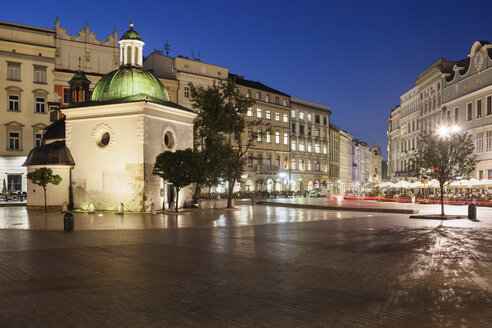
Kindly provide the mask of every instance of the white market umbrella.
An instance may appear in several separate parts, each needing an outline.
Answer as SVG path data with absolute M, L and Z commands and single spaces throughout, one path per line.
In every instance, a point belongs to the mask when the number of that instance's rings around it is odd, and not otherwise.
M 381 188 L 385 188 L 392 187 L 393 183 L 389 182 L 382 182 L 378 184 L 377 187 Z
M 6 181 L 4 177 L 3 182 L 2 194 L 6 194 L 7 192 Z
M 411 188 L 411 183 L 407 181 L 402 180 L 398 182 L 391 187 L 394 188 L 402 188 L 407 189 Z

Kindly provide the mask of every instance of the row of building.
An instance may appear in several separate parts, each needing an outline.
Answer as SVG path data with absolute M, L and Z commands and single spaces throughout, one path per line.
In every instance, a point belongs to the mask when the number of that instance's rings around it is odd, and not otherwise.
M 9 191 L 26 191 L 26 169 L 22 166 L 30 149 L 42 144 L 46 128 L 63 116 L 61 112 L 68 104 L 89 98 L 96 83 L 107 73 L 117 70 L 121 62 L 127 65 L 137 65 L 150 72 L 166 87 L 169 101 L 192 110 L 189 84 L 206 87 L 221 79 L 234 78 L 241 92 L 254 100 L 254 105 L 248 110 L 247 120 L 261 120 L 261 124 L 254 127 L 258 138 L 248 154 L 247 168 L 243 181 L 237 188 L 244 191 L 264 190 L 273 191 L 307 191 L 315 187 L 332 192 L 359 191 L 381 180 L 383 172 L 381 152 L 377 145 L 372 146 L 353 138 L 351 134 L 333 125 L 330 121 L 331 111 L 329 107 L 293 97 L 263 84 L 229 72 L 229 68 L 205 63 L 198 59 L 179 56 L 173 58 L 157 50 L 144 59 L 139 41 L 143 42 L 138 34 L 124 49 L 118 47 L 118 34 L 116 29 L 105 39 L 100 41 L 87 25 L 74 36 L 61 26 L 57 17 L 53 30 L 5 22 L 0 22 L 0 104 L 7 106 L 0 118 L 0 163 L 0 179 L 4 178 Z M 74 92 L 70 87 L 77 78 L 87 79 L 88 89 Z
M 410 162 L 415 153 L 417 146 L 418 137 L 421 132 L 434 133 L 442 127 L 451 128 L 455 127 L 472 135 L 476 153 L 480 161 L 475 170 L 471 175 L 476 178 L 492 178 L 492 45 L 485 41 L 475 41 L 465 59 L 455 61 L 451 61 L 441 58 L 419 74 L 414 87 L 400 97 L 400 104 L 391 110 L 388 120 L 388 177 L 393 181 L 412 178 L 409 169 Z

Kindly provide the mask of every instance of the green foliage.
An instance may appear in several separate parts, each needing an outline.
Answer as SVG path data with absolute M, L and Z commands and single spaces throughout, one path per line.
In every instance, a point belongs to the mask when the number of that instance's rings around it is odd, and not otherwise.
M 203 168 L 204 164 L 202 153 L 196 152 L 189 148 L 184 150 L 176 150 L 175 152 L 167 151 L 162 153 L 157 156 L 156 161 L 154 165 L 153 174 L 158 176 L 171 183 L 178 188 L 182 188 L 194 183 L 203 181 Z
M 43 168 L 39 168 L 34 171 L 27 174 L 27 178 L 35 184 L 45 188 L 48 184 L 58 185 L 62 180 L 62 178 L 58 175 L 53 175 L 53 170 L 45 167 L 41 167 Z
M 152 173 L 159 176 L 163 179 L 173 184 L 177 191 L 176 194 L 176 211 L 178 211 L 179 190 L 193 183 L 203 183 L 206 178 L 204 174 L 205 170 L 205 164 L 204 157 L 202 153 L 194 151 L 190 148 L 183 150 L 178 150 L 174 152 L 168 151 L 162 153 L 157 156 Z
M 58 185 L 63 179 L 58 175 L 53 175 L 52 169 L 43 167 L 35 170 L 35 171 L 28 173 L 26 177 L 35 184 L 41 186 L 44 191 L 44 195 L 45 211 L 47 211 L 46 188 L 48 184 Z
M 472 136 L 466 133 L 456 133 L 446 137 L 441 137 L 435 134 L 421 134 L 419 137 L 417 151 L 411 162 L 410 168 L 414 176 L 424 180 L 435 179 L 439 181 L 441 193 L 441 215 L 444 215 L 443 192 L 445 185 L 458 178 L 466 176 L 473 171 L 478 162 L 477 156 L 473 154 L 474 148 Z
M 245 97 L 237 89 L 234 80 L 224 80 L 205 88 L 189 84 L 192 106 L 199 112 L 194 122 L 195 139 L 194 143 L 195 149 L 200 148 L 204 155 L 206 174 L 205 185 L 215 185 L 221 180 L 229 181 L 228 207 L 231 207 L 232 192 L 235 182 L 239 180 L 244 171 L 247 159 L 247 152 L 253 144 L 257 137 L 257 133 L 247 133 L 249 127 L 259 125 L 262 121 L 253 121 L 244 119 L 248 109 L 254 101 Z

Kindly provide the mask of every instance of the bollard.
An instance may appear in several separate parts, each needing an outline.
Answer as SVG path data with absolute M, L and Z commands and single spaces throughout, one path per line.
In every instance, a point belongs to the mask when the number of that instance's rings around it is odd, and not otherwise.
M 62 213 L 67 213 L 68 211 L 68 205 L 65 201 L 62 205 Z
M 151 215 L 156 215 L 156 213 L 155 204 L 152 202 L 151 201 L 150 208 Z
M 119 203 L 118 208 L 118 212 L 116 213 L 121 215 L 124 214 L 124 207 L 123 203 Z
M 94 213 L 95 211 L 95 205 L 91 202 L 89 205 L 88 209 L 88 213 Z
M 474 204 L 470 204 L 468 207 L 468 219 L 472 220 L 476 220 L 476 205 Z
M 64 216 L 64 231 L 73 231 L 74 229 L 74 218 L 73 214 L 69 213 L 66 213 Z

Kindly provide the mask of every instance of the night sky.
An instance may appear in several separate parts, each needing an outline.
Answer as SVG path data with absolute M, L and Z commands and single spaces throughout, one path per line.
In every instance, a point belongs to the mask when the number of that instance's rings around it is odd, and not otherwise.
M 116 26 L 120 37 L 128 28 L 129 15 L 133 13 L 135 28 L 145 40 L 144 56 L 156 49 L 162 49 L 166 39 L 171 45 L 171 56 L 200 56 L 202 61 L 226 67 L 232 72 L 263 83 L 295 97 L 330 106 L 332 110 L 332 122 L 354 136 L 371 144 L 378 142 L 386 159 L 386 121 L 391 109 L 399 103 L 399 96 L 413 87 L 418 74 L 441 57 L 451 60 L 464 59 L 475 40 L 492 40 L 492 1 L 336 1 L 129 1 L 116 1 L 22 1 L 22 9 L 17 1 L 2 2 L 0 20 L 48 28 L 53 28 L 56 16 L 60 17 L 61 24 L 73 35 L 84 27 L 86 21 L 99 38 L 107 37 Z

